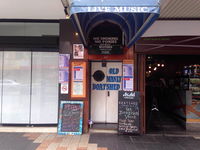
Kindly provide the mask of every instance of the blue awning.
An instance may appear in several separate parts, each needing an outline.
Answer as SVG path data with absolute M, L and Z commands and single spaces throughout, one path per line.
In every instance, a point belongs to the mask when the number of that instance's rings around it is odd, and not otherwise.
M 90 31 L 96 26 L 104 21 L 108 21 L 113 23 L 118 24 L 124 33 L 125 37 L 125 47 L 131 47 L 142 35 L 152 24 L 159 16 L 160 7 L 159 0 L 68 0 L 67 12 L 71 17 L 74 23 L 77 28 L 83 42 L 86 47 L 87 45 L 87 39 Z

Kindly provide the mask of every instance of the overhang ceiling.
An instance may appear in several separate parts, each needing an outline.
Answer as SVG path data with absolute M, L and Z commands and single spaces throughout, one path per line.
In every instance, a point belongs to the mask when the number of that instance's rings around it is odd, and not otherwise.
M 159 19 L 198 19 L 199 21 L 200 17 L 200 0 L 161 0 L 161 10 Z
M 61 0 L 0 0 L 0 19 L 54 19 L 56 20 L 61 19 L 65 19 L 65 15 L 63 6 Z
M 35 1 L 29 0 L 0 0 L 0 19 L 63 19 L 65 18 L 64 9 L 61 0 L 33 0 Z M 160 19 L 200 19 L 200 0 L 161 0 L 161 10 Z

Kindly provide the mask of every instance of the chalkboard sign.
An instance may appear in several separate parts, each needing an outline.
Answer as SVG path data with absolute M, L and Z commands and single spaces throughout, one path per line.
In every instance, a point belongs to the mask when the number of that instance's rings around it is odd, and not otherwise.
M 67 134 L 72 135 L 78 135 L 82 134 L 82 130 L 83 116 L 83 102 L 79 101 L 61 101 L 60 104 L 59 118 L 58 127 L 58 134 L 63 135 Z
M 140 116 L 139 109 L 140 99 L 139 92 L 123 91 L 119 91 L 118 109 L 118 131 L 119 133 L 134 134 L 134 133 L 139 134 L 140 132 L 139 121 L 140 123 Z

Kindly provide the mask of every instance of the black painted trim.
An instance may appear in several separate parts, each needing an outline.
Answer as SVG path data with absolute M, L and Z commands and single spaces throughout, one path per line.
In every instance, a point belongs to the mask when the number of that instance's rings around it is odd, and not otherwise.
M 59 37 L 57 36 L 46 36 L 36 37 L 32 37 L 26 36 L 28 37 L 18 36 L 0 36 L 0 48 L 5 48 L 5 51 L 14 51 L 12 50 L 19 51 L 27 51 L 27 49 L 32 49 L 32 51 L 39 51 L 50 52 L 54 51 L 58 52 L 59 46 Z

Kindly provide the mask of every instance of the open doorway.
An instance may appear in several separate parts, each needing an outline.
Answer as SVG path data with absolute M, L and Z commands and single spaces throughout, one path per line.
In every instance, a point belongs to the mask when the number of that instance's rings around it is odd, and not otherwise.
M 146 121 L 147 133 L 158 132 L 173 133 L 182 132 L 188 130 L 192 120 L 196 120 L 200 119 L 199 113 L 194 112 L 199 112 L 200 98 L 200 56 L 196 55 L 148 55 L 146 61 Z

